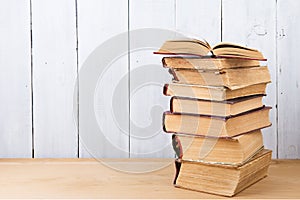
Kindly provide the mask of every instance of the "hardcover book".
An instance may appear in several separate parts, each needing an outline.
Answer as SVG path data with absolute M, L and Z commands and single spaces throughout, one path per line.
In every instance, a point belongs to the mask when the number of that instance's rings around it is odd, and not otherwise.
M 239 58 L 206 58 L 200 57 L 202 58 L 196 57 L 165 57 L 162 59 L 163 67 L 174 69 L 187 69 L 208 70 L 218 70 L 227 69 L 240 68 L 255 67 L 260 66 L 260 62 L 256 60 L 243 59 Z
M 263 107 L 262 99 L 264 95 L 254 95 L 252 96 L 242 97 L 234 99 L 222 101 L 218 101 L 198 99 L 183 97 L 173 96 L 170 101 L 170 111 L 173 113 L 197 114 L 202 115 L 222 116 L 225 117 L 237 115 L 257 108 Z
M 267 83 L 263 83 L 249 86 L 233 90 L 231 90 L 228 88 L 224 86 L 211 86 L 193 85 L 185 84 L 171 83 L 169 84 L 165 84 L 164 89 L 163 91 L 164 95 L 171 96 L 187 97 L 191 98 L 209 100 L 222 101 L 236 98 L 254 95 L 265 94 Z
M 269 71 L 265 65 L 261 67 L 240 68 L 234 69 L 212 70 L 203 70 L 181 69 L 169 69 L 170 74 L 173 76 L 173 82 L 175 83 L 197 85 L 222 86 L 224 86 L 232 90 L 241 88 L 262 83 L 270 83 L 271 79 Z
M 189 114 L 175 113 L 165 112 L 163 116 L 163 128 L 165 132 L 174 133 L 180 133 L 213 137 L 232 137 L 246 133 L 255 130 L 267 127 L 271 125 L 271 123 L 269 120 L 269 111 L 272 107 L 265 107 L 246 112 L 238 115 L 226 117 L 213 116 L 201 115 Z
M 186 161 L 180 159 L 175 161 L 176 173 L 175 177 L 174 184 L 177 187 L 209 193 L 226 196 L 232 196 L 267 176 L 268 168 L 270 164 L 271 158 L 271 150 L 264 149 L 255 155 L 252 159 L 240 166 L 221 165 L 197 162 Z
M 252 157 L 259 151 L 263 148 L 263 139 L 262 135 L 261 130 L 256 130 L 242 135 L 230 138 L 217 138 L 198 136 L 189 135 L 183 134 L 175 134 L 171 137 L 181 144 L 182 157 L 181 155 L 182 160 L 191 161 L 228 165 L 241 165 L 246 162 Z

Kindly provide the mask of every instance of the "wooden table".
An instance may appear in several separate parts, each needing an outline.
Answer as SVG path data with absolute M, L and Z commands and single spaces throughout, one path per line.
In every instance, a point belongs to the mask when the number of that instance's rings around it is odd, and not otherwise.
M 157 169 L 161 169 L 146 173 L 128 173 L 115 170 L 94 159 L 0 159 L 0 198 L 173 198 L 226 198 L 218 196 L 176 188 L 172 186 L 174 172 L 174 168 L 172 160 L 166 159 L 132 159 L 104 160 L 104 164 L 117 165 L 121 170 L 128 169 L 139 170 L 147 168 Z M 300 160 L 273 160 L 269 170 L 269 176 L 238 194 L 234 198 L 300 198 Z

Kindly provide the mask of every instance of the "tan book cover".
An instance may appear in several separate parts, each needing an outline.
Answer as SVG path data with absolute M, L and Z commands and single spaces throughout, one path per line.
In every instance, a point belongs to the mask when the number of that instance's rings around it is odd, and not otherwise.
M 179 133 L 195 135 L 199 135 L 211 137 L 232 137 L 250 132 L 251 131 L 267 127 L 271 125 L 269 118 L 269 112 L 272 107 L 263 107 L 234 116 L 224 117 L 203 115 L 187 114 L 165 112 L 163 115 L 163 128 L 165 132 L 172 133 Z
M 236 165 L 240 165 L 244 163 L 250 159 L 255 154 L 263 148 L 263 137 L 260 129 L 242 135 L 230 138 L 217 138 L 209 137 L 197 136 L 182 134 L 176 134 L 172 135 L 172 139 L 177 141 L 181 147 L 182 154 L 181 159 L 189 161 L 205 162 L 219 164 Z
M 253 96 L 242 97 L 230 100 L 220 101 L 206 100 L 173 96 L 170 101 L 170 111 L 173 113 L 181 113 L 192 114 L 207 115 L 220 116 L 227 117 L 240 114 L 258 108 L 263 107 L 262 99 L 264 95 L 251 95 Z
M 248 96 L 261 94 L 265 94 L 267 83 L 263 83 L 249 86 L 233 90 L 230 90 L 229 88 L 222 86 L 206 86 L 196 85 L 182 84 L 173 83 L 169 84 L 165 84 L 163 92 L 165 94 L 163 95 L 172 96 L 187 97 L 192 98 L 209 100 L 222 101 L 236 98 Z
M 198 191 L 214 194 L 225 196 L 232 196 L 236 194 L 260 180 L 267 176 L 268 168 L 270 164 L 271 158 L 271 150 L 264 149 L 255 155 L 252 159 L 240 166 L 234 166 L 218 164 L 213 164 L 180 160 L 175 160 L 176 173 L 174 183 L 175 186 L 181 188 Z
M 260 62 L 256 60 L 245 59 L 237 58 L 212 58 L 200 57 L 202 58 L 196 57 L 165 57 L 162 59 L 163 67 L 164 67 L 172 69 L 184 69 L 205 70 L 219 70 L 236 68 L 240 68 L 255 67 L 260 66 Z
M 224 86 L 232 90 L 241 88 L 262 83 L 270 83 L 271 79 L 269 71 L 265 65 L 260 67 L 241 68 L 231 69 L 227 69 L 215 71 L 213 70 L 202 70 L 180 69 L 169 69 L 170 74 L 173 76 L 173 82 L 183 84 L 216 86 Z

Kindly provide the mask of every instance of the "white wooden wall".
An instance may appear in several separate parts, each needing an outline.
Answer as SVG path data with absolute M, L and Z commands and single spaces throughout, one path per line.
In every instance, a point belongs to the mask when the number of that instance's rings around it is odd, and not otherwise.
M 140 38 L 135 37 L 130 31 L 143 28 L 167 29 L 192 37 L 204 38 L 212 44 L 222 41 L 238 42 L 261 50 L 267 59 L 273 82 L 268 86 L 265 103 L 273 107 L 271 114 L 272 127 L 263 131 L 265 146 L 273 150 L 273 158 L 300 158 L 300 77 L 298 49 L 300 45 L 300 1 L 296 0 L 169 0 L 45 0 L 0 0 L 0 103 L 0 157 L 169 157 L 173 155 L 170 143 L 170 136 L 162 132 L 159 112 L 168 109 L 168 98 L 163 96 L 159 86 L 171 79 L 164 69 L 145 71 L 144 77 L 138 73 L 143 66 L 160 65 L 160 58 L 153 56 L 150 49 L 141 51 L 133 51 Z M 92 98 L 88 99 L 84 96 L 87 89 L 84 83 L 83 66 L 97 57 L 98 47 L 111 38 L 120 34 L 125 35 L 122 47 L 132 52 L 125 54 L 112 64 L 101 79 L 90 78 L 96 85 Z M 139 83 L 151 82 L 157 78 L 157 73 L 163 73 L 161 82 L 157 82 L 136 88 Z M 91 127 L 91 123 L 97 123 L 105 133 L 100 135 Z M 94 116 L 90 116 L 89 109 L 94 109 Z M 114 94 L 116 87 L 119 94 Z M 91 138 L 89 134 L 96 136 Z
M 76 132 L 76 125 L 72 114 L 73 108 L 73 87 L 77 76 L 76 37 L 76 30 L 75 5 L 73 1 L 65 0 L 32 0 L 32 67 L 32 75 L 33 97 L 32 101 L 33 119 L 33 133 L 34 157 L 77 157 L 77 150 L 78 138 Z

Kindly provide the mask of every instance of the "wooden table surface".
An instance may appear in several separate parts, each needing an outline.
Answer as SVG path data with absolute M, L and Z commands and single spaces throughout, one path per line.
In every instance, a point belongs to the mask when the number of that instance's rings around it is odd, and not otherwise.
M 175 188 L 172 185 L 174 173 L 174 168 L 172 160 L 166 159 L 129 159 L 105 160 L 101 162 L 93 159 L 0 159 L 0 198 L 87 198 L 167 198 L 171 199 L 178 198 L 226 198 L 219 196 Z M 233 198 L 300 198 L 300 160 L 273 160 L 269 170 L 269 176 L 238 194 Z M 136 172 L 146 170 L 153 172 L 135 173 L 122 172 L 122 170 L 131 170 Z M 103 163 L 117 167 L 120 171 L 107 167 Z

